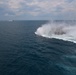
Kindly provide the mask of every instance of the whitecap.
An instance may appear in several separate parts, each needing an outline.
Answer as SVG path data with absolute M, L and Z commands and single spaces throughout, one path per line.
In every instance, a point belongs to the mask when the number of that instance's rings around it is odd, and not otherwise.
M 52 38 L 61 39 L 65 41 L 70 41 L 76 43 L 76 25 L 69 25 L 65 23 L 47 23 L 49 24 L 45 24 L 38 28 L 36 32 L 34 33 L 37 35 L 48 38 Z

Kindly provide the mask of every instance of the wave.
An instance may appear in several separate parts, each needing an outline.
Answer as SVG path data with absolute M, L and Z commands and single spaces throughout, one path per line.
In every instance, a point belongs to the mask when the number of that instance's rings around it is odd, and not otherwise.
M 54 23 L 48 23 L 43 25 L 36 30 L 35 34 L 43 37 L 50 38 L 61 39 L 65 41 L 70 41 L 76 43 L 76 25 L 70 25 L 69 23 L 69 25 L 66 23 L 56 23 L 52 22 Z

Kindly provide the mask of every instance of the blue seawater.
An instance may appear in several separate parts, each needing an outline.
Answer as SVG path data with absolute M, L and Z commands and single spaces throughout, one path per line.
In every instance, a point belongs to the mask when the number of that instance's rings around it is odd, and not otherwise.
M 0 75 L 76 75 L 76 44 L 72 42 L 68 41 L 59 40 L 54 38 L 50 39 L 51 38 L 47 38 L 40 36 L 36 35 L 35 32 L 39 26 L 40 27 L 42 25 L 47 23 L 49 21 L 30 21 L 26 20 L 28 21 L 0 21 Z M 70 20 L 70 24 L 72 23 L 76 23 L 75 21 L 71 22 Z M 65 21 L 55 21 L 56 22 L 61 22 L 61 23 Z M 68 23 L 69 21 L 66 21 Z

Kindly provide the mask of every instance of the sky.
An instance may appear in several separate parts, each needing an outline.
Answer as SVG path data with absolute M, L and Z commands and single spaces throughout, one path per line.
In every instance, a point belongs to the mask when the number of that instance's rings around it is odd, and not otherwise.
M 0 0 L 0 20 L 76 20 L 76 0 Z

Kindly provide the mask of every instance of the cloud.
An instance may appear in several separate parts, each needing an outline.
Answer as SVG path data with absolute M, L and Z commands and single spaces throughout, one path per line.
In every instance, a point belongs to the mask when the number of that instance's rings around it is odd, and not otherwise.
M 7 12 L 9 16 L 9 12 L 11 12 L 15 14 L 17 16 L 24 14 L 29 14 L 35 16 L 41 15 L 45 14 L 43 15 L 48 14 L 61 14 L 71 12 L 76 13 L 76 0 L 0 0 L 0 7 L 2 8 L 6 8 L 5 11 L 7 11 Z
M 1 2 L 0 0 L 0 4 L 3 4 L 2 0 Z
M 14 14 L 5 13 L 4 16 L 14 16 Z
M 67 12 L 75 12 L 76 14 L 76 0 L 74 1 L 73 1 L 69 3 L 65 3 L 63 7 L 65 9 L 62 11 Z

